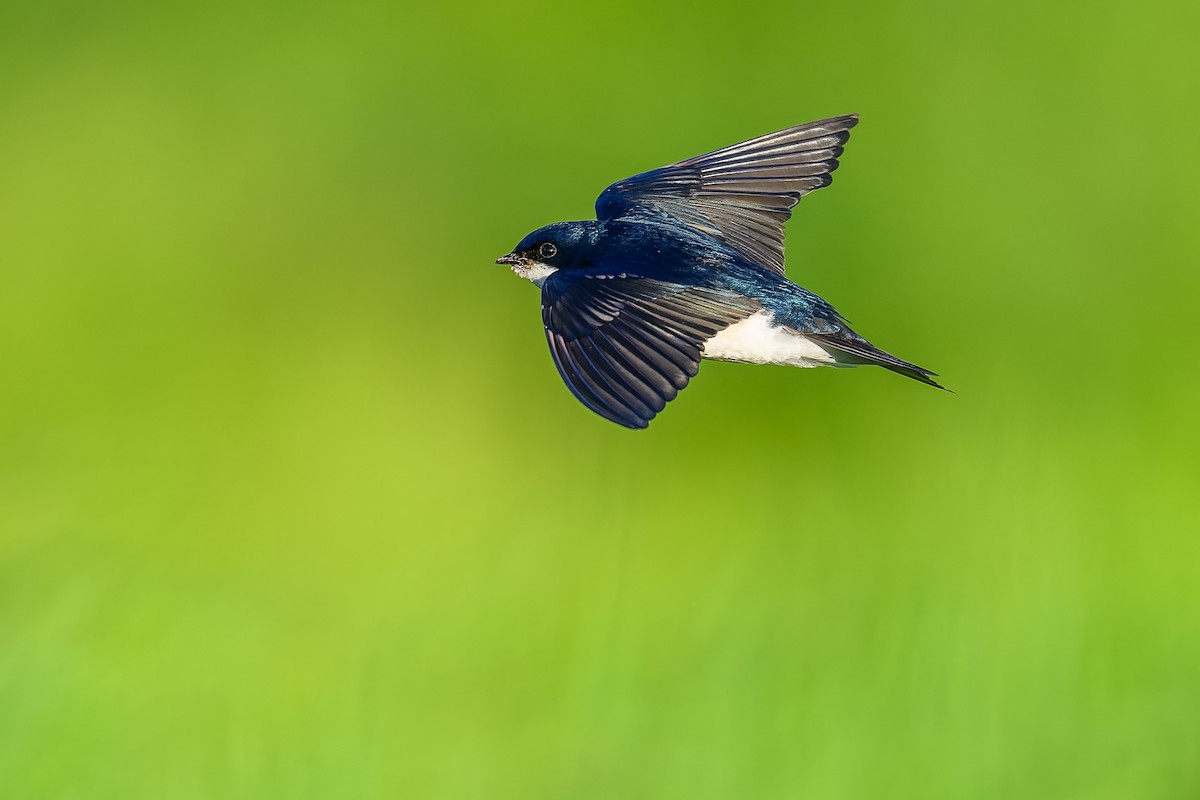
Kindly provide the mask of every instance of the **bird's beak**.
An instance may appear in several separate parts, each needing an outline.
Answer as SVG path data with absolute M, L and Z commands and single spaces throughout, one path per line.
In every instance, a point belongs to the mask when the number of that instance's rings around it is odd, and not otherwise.
M 506 265 L 514 265 L 523 261 L 524 259 L 515 253 L 510 253 L 497 259 L 495 263 Z

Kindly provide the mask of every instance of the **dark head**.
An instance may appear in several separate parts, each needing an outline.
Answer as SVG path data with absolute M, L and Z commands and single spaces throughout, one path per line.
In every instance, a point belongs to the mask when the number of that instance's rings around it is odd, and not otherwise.
M 509 265 L 516 274 L 532 281 L 539 286 L 552 274 L 560 269 L 572 269 L 586 266 L 598 235 L 598 223 L 594 221 L 556 223 L 539 229 L 526 236 L 511 253 L 498 259 L 496 263 Z

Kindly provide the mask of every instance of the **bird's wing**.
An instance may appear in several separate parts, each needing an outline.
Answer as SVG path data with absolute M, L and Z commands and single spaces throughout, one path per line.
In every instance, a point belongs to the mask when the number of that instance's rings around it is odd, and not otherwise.
M 549 346 L 557 369 L 570 390 L 584 405 L 607 419 L 630 428 L 642 428 L 677 395 L 697 372 L 704 343 L 719 331 L 759 310 L 756 301 L 722 290 L 695 288 L 647 278 L 602 277 L 558 272 L 544 283 L 542 293 L 542 315 Z
M 628 178 L 611 185 L 597 198 L 596 213 L 599 220 L 614 219 L 637 209 L 665 214 L 719 238 L 760 265 L 784 275 L 784 223 L 791 217 L 791 210 L 805 194 L 830 184 L 843 148 L 858 117 L 852 114 L 795 126 Z

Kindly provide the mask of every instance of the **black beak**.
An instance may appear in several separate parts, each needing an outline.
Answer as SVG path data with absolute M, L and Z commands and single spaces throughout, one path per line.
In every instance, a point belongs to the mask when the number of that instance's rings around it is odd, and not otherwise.
M 513 265 L 522 262 L 524 259 L 515 253 L 510 253 L 501 257 L 496 260 L 496 264 Z

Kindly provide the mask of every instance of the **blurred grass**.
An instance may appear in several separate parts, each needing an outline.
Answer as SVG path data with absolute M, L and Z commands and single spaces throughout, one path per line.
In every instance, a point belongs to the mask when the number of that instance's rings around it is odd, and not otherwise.
M 1190 368 L 1197 276 L 1195 7 L 1182 3 L 983 7 L 931 2 L 901 7 L 611 5 L 566 11 L 552 4 L 459 7 L 9 4 L 0 9 L 0 696 L 0 783 L 7 797 L 922 797 L 1187 798 L 1200 791 L 1197 406 L 1200 384 Z M 587 413 L 559 383 L 541 339 L 535 291 L 490 262 L 531 228 L 589 214 L 594 196 L 614 179 L 788 124 L 853 110 L 863 114 L 833 188 L 806 200 L 788 229 L 791 275 L 832 301 L 878 344 L 939 371 L 957 395 L 942 395 L 878 371 L 804 371 L 711 364 L 647 434 L 628 433 Z

